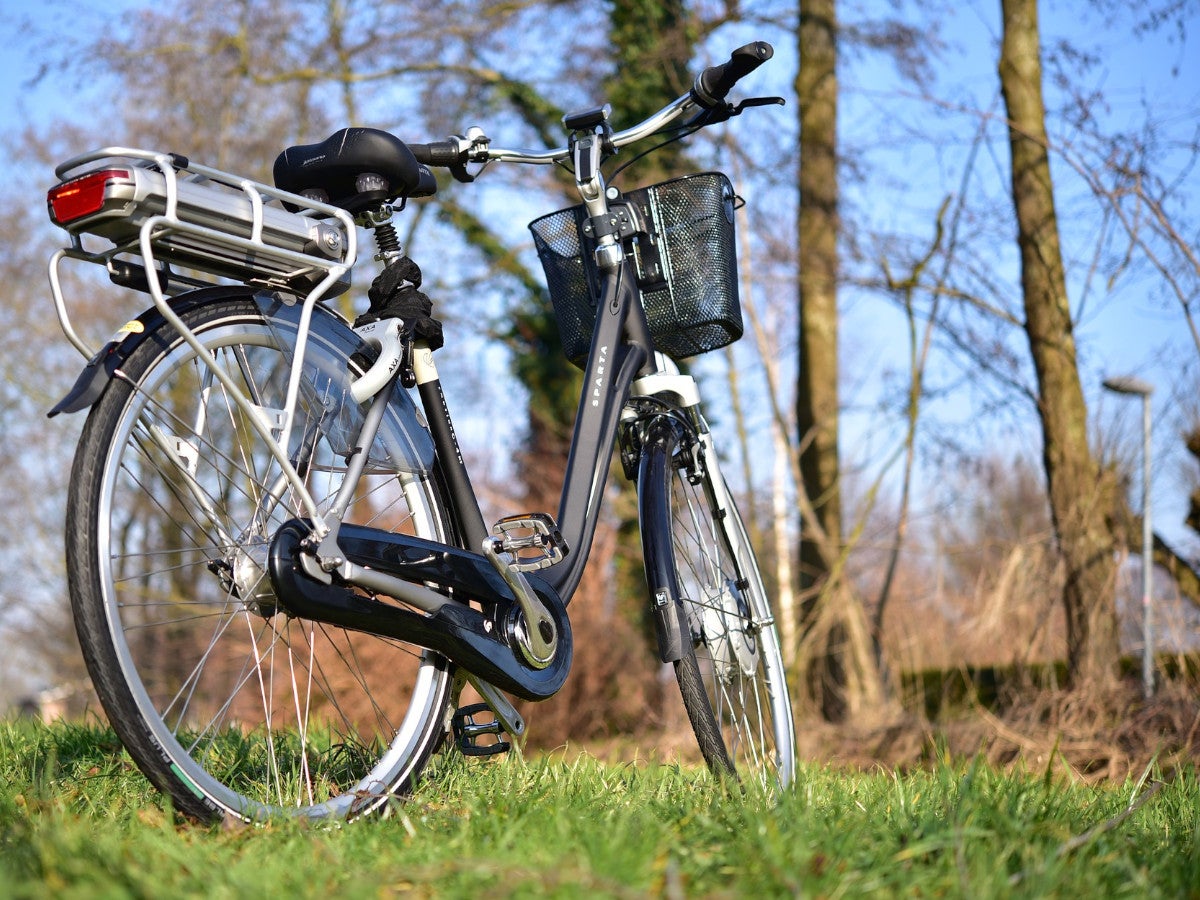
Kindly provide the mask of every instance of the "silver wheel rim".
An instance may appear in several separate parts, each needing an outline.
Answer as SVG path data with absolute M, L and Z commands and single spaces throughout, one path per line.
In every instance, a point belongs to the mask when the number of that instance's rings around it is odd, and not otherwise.
M 141 638 L 155 615 L 153 585 L 178 577 L 166 574 L 171 565 L 197 572 L 230 555 L 205 544 L 169 562 L 147 546 L 141 572 L 132 566 L 140 556 L 124 552 L 137 521 L 115 522 L 112 503 L 116 489 L 143 491 L 142 500 L 165 496 L 180 504 L 179 487 L 164 492 L 142 479 L 156 471 L 146 454 L 137 459 L 131 439 L 147 444 L 145 424 L 150 418 L 186 432 L 180 415 L 168 415 L 150 399 L 166 376 L 196 362 L 189 348 L 180 344 L 158 359 L 124 409 L 112 443 L 122 456 L 106 459 L 99 512 L 98 554 L 103 602 L 119 664 L 144 721 L 170 759 L 171 770 L 198 795 L 204 795 L 239 817 L 253 819 L 282 811 L 315 817 L 355 815 L 378 807 L 409 774 L 441 711 L 436 702 L 444 696 L 449 676 L 441 659 L 397 642 L 383 641 L 283 616 L 262 616 L 227 589 L 217 608 L 204 599 L 207 641 L 179 685 L 167 691 L 146 683 L 146 663 L 139 664 Z M 245 368 L 248 357 L 279 355 L 269 326 L 248 324 L 243 315 L 240 322 L 208 322 L 200 334 L 210 349 L 220 349 L 223 362 Z M 238 790 L 209 774 L 219 752 L 217 739 L 232 730 L 242 732 L 246 741 L 258 741 L 265 789 L 255 797 L 249 780 Z M 361 649 L 369 644 L 408 656 L 411 671 L 407 703 L 372 691 L 384 678 L 364 668 Z M 423 537 L 442 539 L 428 485 L 415 475 L 392 479 L 397 494 L 410 507 L 404 525 Z M 199 701 L 210 665 L 230 666 L 224 647 L 233 640 L 246 642 L 237 674 L 220 676 L 235 687 L 226 701 Z M 224 466 L 253 482 L 259 460 L 203 444 L 195 449 L 213 452 Z M 338 682 L 348 682 L 366 711 L 350 712 L 333 687 L 333 665 L 339 665 Z M 360 774 L 323 784 L 331 766 L 351 770 L 355 753 L 373 761 Z M 318 343 L 311 344 L 306 359 L 344 365 Z M 210 599 L 221 576 L 210 571 L 195 581 Z M 268 519 L 277 525 L 296 511 L 284 500 Z M 179 524 L 180 533 L 204 532 L 205 516 Z M 260 722 L 246 721 L 245 711 L 257 692 Z M 208 396 L 208 418 L 222 406 L 218 390 Z M 236 498 L 237 491 L 224 487 L 214 500 Z M 241 505 L 258 509 L 264 501 L 246 496 Z M 228 531 L 246 536 L 246 524 L 233 522 Z M 185 627 L 163 614 L 159 622 L 165 627 Z M 336 480 L 336 468 L 330 464 L 320 476 Z M 125 540 L 114 540 L 113 529 L 120 523 Z M 314 703 L 328 708 L 319 722 Z M 140 590 L 146 597 L 136 603 L 129 598 Z M 239 359 L 231 348 L 248 349 Z M 237 431 L 234 417 L 228 419 L 230 431 Z M 369 721 L 374 734 L 362 730 Z M 202 706 L 213 710 L 193 715 Z

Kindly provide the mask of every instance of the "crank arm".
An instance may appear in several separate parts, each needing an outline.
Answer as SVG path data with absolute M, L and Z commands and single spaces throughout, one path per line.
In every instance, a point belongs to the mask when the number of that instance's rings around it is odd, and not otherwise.
M 473 673 L 467 672 L 465 675 L 466 679 L 492 710 L 508 735 L 519 748 L 524 741 L 526 722 L 510 701 L 493 685 Z
M 502 541 L 489 537 L 483 543 L 484 554 L 512 591 L 523 615 L 523 623 L 518 638 L 521 651 L 527 662 L 535 668 L 541 668 L 553 661 L 557 644 L 557 634 L 548 609 L 535 594 L 524 574 L 507 563 L 500 555 L 505 549 Z

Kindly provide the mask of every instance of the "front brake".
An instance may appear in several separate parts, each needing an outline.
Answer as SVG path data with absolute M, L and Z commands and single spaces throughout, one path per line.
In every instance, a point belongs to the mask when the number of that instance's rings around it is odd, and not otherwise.
M 684 124 L 683 129 L 692 130 L 698 129 L 721 123 L 740 115 L 749 108 L 772 105 L 785 105 L 786 101 L 780 96 L 751 98 L 743 100 L 737 104 L 723 103 L 707 109 L 703 109 Z

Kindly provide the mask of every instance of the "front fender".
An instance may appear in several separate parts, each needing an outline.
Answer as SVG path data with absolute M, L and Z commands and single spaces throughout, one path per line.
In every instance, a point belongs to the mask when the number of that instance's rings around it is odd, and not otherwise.
M 674 475 L 673 458 L 676 448 L 685 438 L 683 427 L 674 417 L 663 415 L 655 418 L 648 424 L 642 437 L 637 483 L 639 521 L 641 530 L 646 581 L 651 595 L 651 605 L 660 659 L 665 663 L 680 660 L 692 638 L 679 589 L 672 535 L 671 487 Z

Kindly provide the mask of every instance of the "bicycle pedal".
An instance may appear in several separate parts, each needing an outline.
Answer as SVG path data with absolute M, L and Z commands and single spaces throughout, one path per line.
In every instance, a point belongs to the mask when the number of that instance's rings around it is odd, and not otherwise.
M 491 756 L 506 752 L 511 749 L 511 743 L 501 737 L 505 732 L 501 722 L 486 703 L 479 703 L 458 708 L 452 716 L 452 731 L 459 750 L 466 756 Z M 497 739 L 493 743 L 479 744 L 479 739 L 489 735 L 494 735 Z M 477 722 L 475 716 L 486 713 L 494 717 L 489 721 Z
M 508 565 L 512 569 L 520 572 L 533 571 L 553 565 L 562 560 L 569 551 L 568 547 L 553 517 L 545 513 L 531 513 L 505 517 L 494 525 L 492 531 L 498 537 L 496 549 L 500 552 L 509 552 L 514 558 Z

